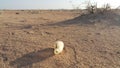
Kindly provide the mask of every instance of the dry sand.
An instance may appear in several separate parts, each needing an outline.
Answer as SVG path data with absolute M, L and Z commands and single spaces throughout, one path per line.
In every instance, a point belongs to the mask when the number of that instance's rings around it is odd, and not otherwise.
M 114 13 L 110 12 L 103 14 L 86 14 L 82 15 L 82 11 L 62 11 L 64 10 L 56 11 L 49 10 L 49 11 L 45 10 L 37 11 L 23 11 L 25 10 L 19 11 L 10 11 L 5 10 L 7 11 L 0 11 L 0 68 L 120 68 L 120 13 Z M 60 40 L 64 41 L 65 45 L 65 48 L 62 54 L 56 55 L 53 54 L 53 45 L 56 40 Z

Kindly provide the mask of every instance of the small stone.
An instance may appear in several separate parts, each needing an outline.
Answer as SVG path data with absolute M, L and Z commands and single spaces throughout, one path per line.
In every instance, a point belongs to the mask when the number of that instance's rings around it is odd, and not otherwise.
M 16 14 L 19 14 L 17 11 Z
M 33 34 L 35 32 L 33 31 L 28 32 Z
M 34 34 L 34 31 L 27 31 L 28 34 Z
M 12 35 L 16 34 L 12 32 L 11 35 Z
M 7 57 L 3 57 L 3 61 L 8 61 L 8 58 Z
M 8 59 L 8 57 L 7 59 L 6 54 L 2 54 L 2 58 L 4 62 L 9 60 Z
M 41 34 L 43 37 L 45 35 L 42 31 Z
M 101 33 L 96 33 L 96 35 L 101 35 Z
M 52 34 L 49 32 L 44 32 L 47 34 Z
M 117 54 L 120 54 L 120 52 L 117 52 Z
M 91 33 L 87 33 L 89 35 L 93 35 Z

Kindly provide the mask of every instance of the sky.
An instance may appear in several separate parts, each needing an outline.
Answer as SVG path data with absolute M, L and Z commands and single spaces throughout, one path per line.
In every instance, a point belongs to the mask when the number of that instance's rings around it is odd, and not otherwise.
M 83 8 L 85 4 L 86 1 L 89 1 L 87 0 L 0 0 L 0 9 L 75 9 L 77 7 Z M 120 0 L 91 0 L 92 3 L 96 3 L 97 2 L 100 7 L 102 5 L 108 3 L 114 8 L 118 6 L 120 6 Z

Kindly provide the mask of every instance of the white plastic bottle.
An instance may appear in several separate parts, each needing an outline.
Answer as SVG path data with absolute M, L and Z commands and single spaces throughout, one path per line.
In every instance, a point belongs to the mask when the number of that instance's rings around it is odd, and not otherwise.
M 64 45 L 63 41 L 56 41 L 54 45 L 55 49 L 54 47 L 54 54 L 59 54 L 63 51 L 64 47 Z

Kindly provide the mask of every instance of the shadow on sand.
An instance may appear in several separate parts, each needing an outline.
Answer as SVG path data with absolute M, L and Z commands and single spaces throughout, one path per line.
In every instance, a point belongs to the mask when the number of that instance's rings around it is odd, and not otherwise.
M 43 61 L 50 57 L 52 57 L 54 55 L 53 50 L 53 48 L 46 48 L 48 49 L 44 49 L 36 52 L 32 52 L 28 54 L 25 54 L 25 55 L 21 57 L 16 59 L 16 60 L 10 62 L 10 65 L 14 67 L 21 68 L 28 66 L 30 68 L 31 68 L 33 63 L 35 63 Z
M 47 24 L 47 26 L 60 26 L 64 27 L 70 25 L 76 25 L 80 26 L 83 25 L 81 26 L 94 25 L 96 23 L 103 24 L 107 24 L 109 26 L 115 25 L 116 26 L 120 26 L 120 14 L 115 12 L 110 11 L 110 12 L 101 13 L 89 14 L 83 14 L 79 16 L 69 20 L 59 22 L 51 24 Z

